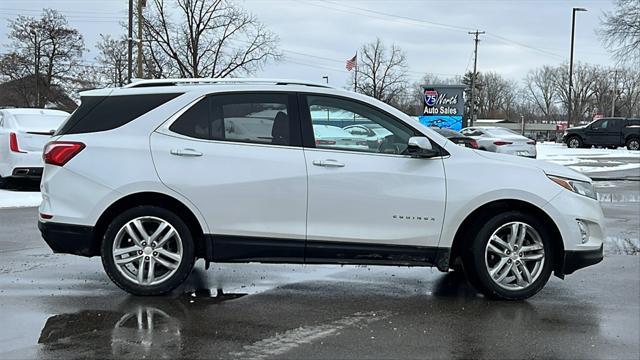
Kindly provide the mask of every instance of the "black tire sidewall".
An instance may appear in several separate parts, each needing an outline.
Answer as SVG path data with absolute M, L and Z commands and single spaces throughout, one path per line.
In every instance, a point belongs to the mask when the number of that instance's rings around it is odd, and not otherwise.
M 473 239 L 469 249 L 466 264 L 473 273 L 471 280 L 472 284 L 487 296 L 494 299 L 509 300 L 520 300 L 528 298 L 534 295 L 542 289 L 547 282 L 553 270 L 554 264 L 554 249 L 553 238 L 544 223 L 538 220 L 534 216 L 518 211 L 507 211 L 492 217 L 480 228 L 477 234 Z M 542 239 L 545 253 L 545 262 L 541 273 L 534 283 L 525 289 L 519 290 L 508 290 L 501 287 L 492 280 L 485 265 L 485 249 L 491 235 L 501 226 L 507 223 L 516 221 L 523 222 L 533 227 L 538 233 Z
M 162 295 L 170 292 L 182 284 L 192 271 L 195 260 L 195 246 L 192 234 L 183 220 L 174 213 L 166 209 L 160 207 L 144 205 L 132 208 L 115 217 L 108 226 L 103 236 L 101 247 L 101 256 L 104 269 L 111 280 L 120 288 L 134 295 Z M 177 231 L 182 241 L 183 253 L 183 258 L 176 272 L 167 280 L 159 284 L 151 286 L 144 286 L 133 283 L 118 271 L 112 256 L 112 249 L 113 243 L 118 232 L 127 222 L 135 218 L 144 216 L 152 216 L 160 218 L 170 223 Z

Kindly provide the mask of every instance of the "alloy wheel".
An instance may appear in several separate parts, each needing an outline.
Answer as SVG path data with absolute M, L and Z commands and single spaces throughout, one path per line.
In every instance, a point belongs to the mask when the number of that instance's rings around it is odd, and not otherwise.
M 579 139 L 573 138 L 569 140 L 569 147 L 572 148 L 578 148 L 580 145 Z
M 491 236 L 485 248 L 485 261 L 486 269 L 493 282 L 506 290 L 520 290 L 525 289 L 535 282 L 542 272 L 545 260 L 544 245 L 538 232 L 528 224 L 521 222 L 510 222 L 499 227 Z
M 640 148 L 640 140 L 638 140 L 634 139 L 634 140 L 629 141 L 629 150 L 639 150 Z
M 183 247 L 182 240 L 174 227 L 169 222 L 157 217 L 146 216 L 133 219 L 120 228 L 113 243 L 112 252 L 113 259 L 118 271 L 130 281 L 138 285 L 148 286 L 160 284 L 170 278 L 178 270 L 183 258 Z

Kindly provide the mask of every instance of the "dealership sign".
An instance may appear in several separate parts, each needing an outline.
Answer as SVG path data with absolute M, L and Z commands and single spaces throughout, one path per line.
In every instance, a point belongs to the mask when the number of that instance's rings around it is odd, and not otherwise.
M 423 103 L 424 107 L 423 116 L 419 117 L 421 123 L 427 126 L 431 126 L 451 128 L 455 130 L 461 129 L 464 106 L 463 92 L 466 87 L 463 85 L 423 85 Z

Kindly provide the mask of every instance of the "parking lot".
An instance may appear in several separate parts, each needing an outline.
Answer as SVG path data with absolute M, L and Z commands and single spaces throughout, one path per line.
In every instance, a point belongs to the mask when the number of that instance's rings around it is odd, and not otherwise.
M 79 358 L 83 357 L 184 358 L 492 358 L 612 358 L 637 359 L 640 355 L 640 202 L 640 156 L 625 150 L 578 149 L 570 150 L 555 144 L 539 144 L 539 157 L 578 169 L 593 177 L 606 218 L 605 260 L 601 264 L 581 270 L 563 280 L 554 277 L 538 295 L 523 302 L 501 302 L 486 300 L 457 275 L 427 268 L 237 264 L 215 264 L 206 272 L 201 261 L 186 283 L 170 296 L 145 298 L 128 295 L 111 283 L 102 270 L 100 259 L 53 254 L 40 238 L 36 225 L 37 184 L 23 184 L 16 189 L 0 191 L 0 350 L 0 358 Z

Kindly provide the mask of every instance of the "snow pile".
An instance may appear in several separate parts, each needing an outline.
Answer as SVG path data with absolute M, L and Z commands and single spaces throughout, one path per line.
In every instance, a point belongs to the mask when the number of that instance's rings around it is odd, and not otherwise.
M 31 207 L 39 206 L 42 199 L 41 194 L 38 192 L 16 191 L 0 190 L 0 208 Z
M 623 148 L 615 149 L 601 149 L 597 148 L 587 149 L 575 149 L 567 148 L 565 144 L 547 143 L 541 143 L 537 145 L 537 158 L 558 164 L 567 166 L 575 170 L 586 174 L 590 174 L 604 172 L 639 169 L 640 176 L 640 152 L 627 150 Z

